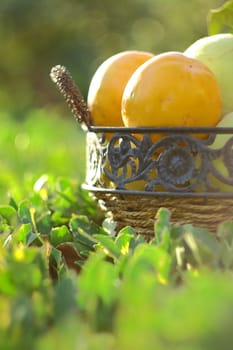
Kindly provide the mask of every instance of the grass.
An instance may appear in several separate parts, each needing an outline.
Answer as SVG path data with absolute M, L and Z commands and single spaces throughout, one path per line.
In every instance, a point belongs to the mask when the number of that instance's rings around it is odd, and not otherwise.
M 2 202 L 6 202 L 9 191 L 14 197 L 19 198 L 26 195 L 32 188 L 35 181 L 44 174 L 58 176 L 68 176 L 82 182 L 85 176 L 85 134 L 77 123 L 69 115 L 62 118 L 58 114 L 43 110 L 33 110 L 22 120 L 16 120 L 6 113 L 1 113 L 0 118 L 1 122 L 0 135 L 0 163 L 1 167 L 0 180 L 0 197 Z

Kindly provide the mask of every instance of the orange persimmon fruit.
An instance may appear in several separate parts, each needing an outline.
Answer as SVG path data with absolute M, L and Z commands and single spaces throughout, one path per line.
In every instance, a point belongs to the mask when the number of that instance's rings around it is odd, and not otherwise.
M 136 69 L 141 65 L 154 56 L 152 53 L 138 50 L 129 50 L 127 51 L 120 52 L 108 58 L 102 63 L 94 74 L 90 83 L 87 99 L 87 103 L 93 122 L 94 126 L 123 126 L 123 123 L 121 115 L 121 106 L 122 94 L 129 79 Z
M 138 68 L 134 72 L 126 85 L 122 98 L 122 119 L 126 127 L 179 127 L 188 126 L 192 127 L 211 126 L 215 126 L 219 121 L 221 117 L 222 105 L 222 99 L 220 89 L 215 76 L 209 68 L 198 60 L 190 58 L 179 52 L 167 52 L 159 54 L 148 60 Z M 162 135 L 153 135 L 153 139 L 157 139 Z M 206 135 L 199 135 L 200 138 Z

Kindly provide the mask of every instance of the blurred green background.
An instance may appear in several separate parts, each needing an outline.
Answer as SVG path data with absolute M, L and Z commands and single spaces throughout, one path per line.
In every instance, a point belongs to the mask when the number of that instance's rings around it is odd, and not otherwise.
M 172 50 L 182 51 L 198 38 L 207 35 L 207 15 L 210 9 L 218 7 L 225 1 L 215 0 L 122 0 L 115 1 L 105 0 L 100 1 L 86 0 L 0 0 L 0 38 L 1 48 L 0 71 L 0 169 L 0 195 L 4 197 L 8 189 L 14 194 L 19 187 L 24 194 L 26 188 L 31 186 L 34 180 L 43 173 L 51 173 L 57 176 L 68 175 L 82 181 L 85 175 L 85 134 L 74 120 L 63 99 L 50 79 L 49 72 L 54 65 L 61 64 L 68 68 L 85 98 L 91 78 L 98 66 L 108 57 L 118 52 L 130 49 L 146 50 L 155 53 Z

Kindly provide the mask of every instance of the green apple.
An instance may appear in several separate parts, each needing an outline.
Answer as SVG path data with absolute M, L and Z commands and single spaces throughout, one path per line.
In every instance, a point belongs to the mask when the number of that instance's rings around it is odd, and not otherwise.
M 223 147 L 229 139 L 233 137 L 233 134 L 217 134 L 217 135 L 213 143 L 210 147 L 212 149 L 219 149 Z M 221 120 L 216 126 L 217 127 L 233 127 L 233 112 L 231 112 L 224 116 Z M 228 178 L 229 176 L 227 169 L 225 166 L 222 158 L 217 158 L 213 163 L 216 169 L 224 176 Z M 213 179 L 211 179 L 211 183 L 222 191 L 228 191 L 233 192 L 233 185 L 230 185 L 224 184 L 220 181 L 213 177 Z
M 233 34 L 227 33 L 222 33 L 214 35 L 205 37 L 198 40 L 185 50 L 184 53 L 186 56 L 197 59 L 206 65 L 215 75 L 219 85 L 221 91 L 223 104 L 222 109 L 222 116 L 233 111 Z

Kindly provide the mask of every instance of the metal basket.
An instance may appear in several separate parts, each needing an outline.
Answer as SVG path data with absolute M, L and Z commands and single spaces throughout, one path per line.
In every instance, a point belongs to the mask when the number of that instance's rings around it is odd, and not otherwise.
M 216 234 L 217 226 L 224 221 L 233 220 L 233 128 L 213 127 L 151 128 L 95 127 L 83 97 L 67 69 L 59 65 L 52 68 L 50 75 L 68 104 L 74 116 L 87 132 L 87 158 L 86 181 L 82 186 L 95 196 L 99 202 L 112 216 L 117 223 L 119 229 L 127 225 L 134 227 L 137 232 L 149 237 L 154 234 L 154 221 L 157 210 L 161 207 L 165 207 L 171 210 L 172 223 L 190 223 L 194 225 L 204 227 Z M 226 134 L 225 141 L 220 147 L 214 147 L 214 141 L 222 134 Z
M 106 211 L 110 212 L 119 229 L 127 225 L 134 227 L 138 233 L 149 236 L 153 235 L 155 215 L 159 207 L 167 207 L 171 212 L 172 222 L 181 224 L 187 223 L 206 228 L 215 233 L 218 225 L 224 221 L 233 219 L 233 128 L 185 128 L 131 128 L 91 127 L 87 134 L 87 160 L 86 181 L 83 187 L 94 194 Z M 221 134 L 226 134 L 226 141 L 221 148 L 213 148 L 214 140 Z

